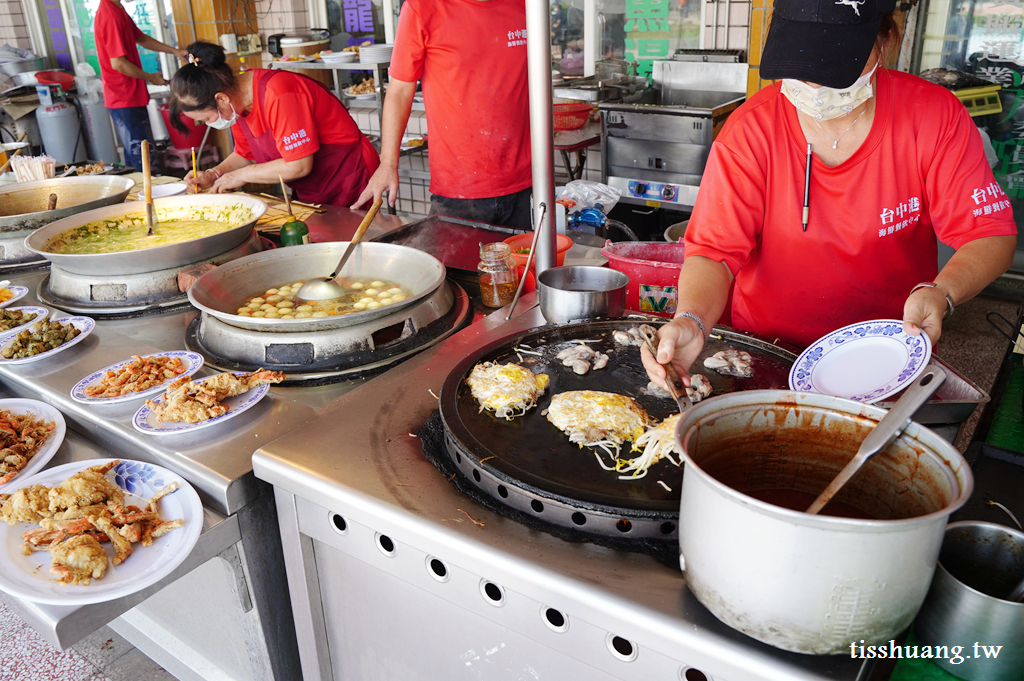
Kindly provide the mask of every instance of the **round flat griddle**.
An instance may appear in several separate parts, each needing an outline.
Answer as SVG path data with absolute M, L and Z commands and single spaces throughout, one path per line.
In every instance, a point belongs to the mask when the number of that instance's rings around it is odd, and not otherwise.
M 588 521 L 577 510 L 593 511 L 600 515 L 661 523 L 677 519 L 682 470 L 665 459 L 653 466 L 644 478 L 621 480 L 618 473 L 602 469 L 595 457 L 596 450 L 608 465 L 612 457 L 597 448 L 578 448 L 542 414 L 554 394 L 576 390 L 593 390 L 622 394 L 633 398 L 658 422 L 678 411 L 672 398 L 658 396 L 647 389 L 649 380 L 640 360 L 640 347 L 616 344 L 611 332 L 647 323 L 657 327 L 665 321 L 622 319 L 539 328 L 486 346 L 457 365 L 444 383 L 439 409 L 446 429 L 449 455 L 485 492 L 517 507 L 548 510 L 544 502 L 555 502 L 578 527 Z M 752 336 L 716 328 L 692 370 L 705 375 L 714 387 L 713 395 L 747 389 L 788 388 L 788 375 L 796 355 Z M 465 380 L 476 364 L 487 361 L 502 363 L 513 362 L 550 377 L 550 384 L 535 408 L 511 420 L 494 417 L 494 412 L 481 412 Z M 578 376 L 554 357 L 575 340 L 590 340 L 589 347 L 609 355 L 607 367 Z M 703 358 L 726 348 L 743 349 L 752 355 L 753 376 L 748 379 L 731 378 L 703 368 Z M 619 455 L 625 459 L 637 456 L 626 442 Z M 626 532 L 620 520 L 617 532 Z M 527 354 L 524 349 L 541 355 Z

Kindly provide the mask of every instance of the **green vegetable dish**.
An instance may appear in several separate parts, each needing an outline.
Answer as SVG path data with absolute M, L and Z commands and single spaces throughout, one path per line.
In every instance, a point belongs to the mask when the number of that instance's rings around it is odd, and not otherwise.
M 148 235 L 148 224 L 144 213 L 132 214 L 92 223 L 59 233 L 48 241 L 44 251 L 60 254 L 94 254 L 124 252 L 171 245 L 217 234 L 240 226 L 252 221 L 253 217 L 251 210 L 243 206 L 237 205 L 228 207 L 157 210 L 155 235 Z

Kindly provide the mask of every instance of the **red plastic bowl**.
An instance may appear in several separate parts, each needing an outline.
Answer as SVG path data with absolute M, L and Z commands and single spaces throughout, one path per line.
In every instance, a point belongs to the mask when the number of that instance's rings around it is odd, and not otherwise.
M 44 85 L 59 85 L 65 90 L 67 90 L 76 83 L 73 75 L 60 71 L 39 71 L 34 74 L 38 83 Z
M 509 244 L 512 253 L 512 257 L 517 264 L 525 267 L 528 257 L 528 253 L 517 253 L 516 251 L 520 249 L 530 249 L 534 236 L 532 232 L 528 232 L 505 239 L 504 243 Z M 564 264 L 565 256 L 566 252 L 572 247 L 573 243 L 572 239 L 565 235 L 558 234 L 556 242 L 556 255 L 557 265 L 560 266 Z

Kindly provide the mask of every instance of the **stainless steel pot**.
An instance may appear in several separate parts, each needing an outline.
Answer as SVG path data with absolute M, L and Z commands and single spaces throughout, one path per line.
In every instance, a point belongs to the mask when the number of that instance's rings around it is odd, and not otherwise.
M 47 244 L 60 233 L 88 224 L 110 220 L 114 221 L 145 216 L 144 203 L 138 202 L 102 207 L 59 220 L 37 230 L 25 239 L 25 246 L 67 272 L 89 275 L 122 274 L 135 274 L 170 269 L 202 261 L 230 250 L 242 244 L 252 233 L 253 227 L 268 208 L 263 201 L 244 194 L 199 194 L 153 200 L 158 222 L 174 219 L 209 220 L 224 220 L 224 210 L 229 211 L 226 221 L 233 226 L 220 233 L 170 245 L 123 252 L 95 254 L 60 254 L 47 251 Z
M 992 523 L 963 521 L 950 524 L 946 529 L 937 567 L 927 598 L 914 624 L 915 633 L 921 645 L 954 647 L 961 646 L 956 656 L 936 657 L 932 661 L 950 673 L 969 681 L 1024 681 L 1024 603 L 1004 600 L 1024 578 L 1024 532 Z
M 83 176 L 51 179 L 14 184 L 0 189 L 0 238 L 23 236 L 57 220 L 82 213 L 100 207 L 122 203 L 135 184 L 134 180 L 121 176 Z M 50 193 L 57 193 L 58 201 L 56 210 L 47 210 Z
M 790 508 L 805 509 L 849 460 L 885 410 L 846 399 L 815 394 L 768 390 L 731 393 L 700 402 L 680 420 L 676 437 L 686 463 L 682 488 L 679 532 L 681 559 L 689 587 L 703 604 L 723 622 L 765 643 L 794 652 L 817 654 L 849 654 L 851 643 L 877 644 L 890 640 L 910 624 L 928 591 L 948 516 L 965 503 L 974 485 L 967 463 L 951 445 L 921 425 L 912 422 L 896 441 L 868 463 L 835 499 L 870 519 L 811 515 Z
M 538 276 L 538 288 L 541 311 L 547 321 L 553 323 L 592 319 L 600 317 L 611 318 L 621 317 L 625 310 L 626 289 L 629 279 L 627 275 L 607 268 L 588 266 L 564 266 L 547 269 Z
M 348 242 L 329 242 L 282 248 L 248 256 L 229 262 L 202 276 L 188 292 L 189 298 L 194 306 L 232 326 L 263 332 L 289 332 L 316 331 L 357 325 L 392 314 L 426 298 L 444 282 L 446 275 L 444 264 L 423 251 L 404 246 L 374 242 L 364 242 L 358 245 L 341 272 L 341 276 L 366 276 L 396 282 L 411 292 L 404 301 L 378 308 L 329 317 L 302 319 L 267 319 L 241 316 L 234 314 L 245 298 L 261 294 L 269 288 L 328 275 L 337 264 Z

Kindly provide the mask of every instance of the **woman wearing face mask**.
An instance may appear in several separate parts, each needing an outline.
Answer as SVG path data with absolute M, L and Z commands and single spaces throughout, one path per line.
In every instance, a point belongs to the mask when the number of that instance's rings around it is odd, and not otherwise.
M 233 190 L 247 183 L 277 184 L 279 175 L 296 193 L 298 198 L 308 202 L 347 206 L 356 199 L 379 164 L 377 153 L 338 99 L 317 81 L 286 71 L 255 69 L 236 75 L 226 63 L 223 48 L 209 43 L 195 42 L 187 48 L 189 63 L 178 70 L 171 80 L 171 119 L 177 127 L 182 127 L 178 113 L 217 129 L 231 129 L 235 145 L 234 151 L 215 168 L 186 176 L 186 182 L 217 193 Z
M 760 68 L 762 79 L 776 79 L 733 112 L 712 148 L 685 238 L 686 258 L 680 274 L 676 317 L 659 331 L 658 361 L 687 371 L 702 349 L 707 333 L 723 314 L 732 287 L 731 326 L 803 347 L 845 325 L 877 318 L 902 318 L 907 333 L 926 333 L 937 342 L 943 319 L 958 304 L 974 296 L 1010 266 L 1016 244 L 1016 230 L 1007 196 L 999 188 L 986 161 L 980 136 L 963 105 L 950 92 L 916 77 L 885 68 L 885 56 L 899 48 L 900 32 L 892 17 L 895 0 L 776 0 Z M 946 266 L 938 273 L 936 237 L 958 250 Z M 652 379 L 663 384 L 665 371 L 644 348 L 644 363 Z

